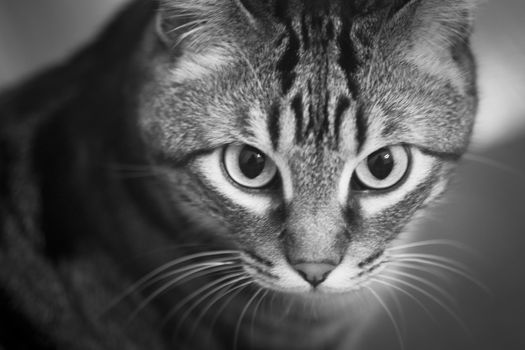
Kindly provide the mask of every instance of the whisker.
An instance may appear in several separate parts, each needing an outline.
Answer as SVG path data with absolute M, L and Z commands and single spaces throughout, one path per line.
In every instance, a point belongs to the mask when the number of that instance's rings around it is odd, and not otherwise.
M 235 328 L 234 339 L 234 350 L 238 350 L 238 343 L 241 325 L 242 321 L 250 306 L 257 297 L 263 290 L 263 288 L 259 288 L 254 294 L 248 301 L 242 311 L 240 315 Z
M 222 289 L 226 288 L 236 283 L 249 279 L 243 272 L 240 272 L 224 277 L 221 282 L 226 282 L 214 288 L 206 293 L 191 305 L 177 321 L 177 326 L 174 333 L 178 334 L 180 328 L 186 319 L 191 313 L 196 308 L 209 297 L 218 292 Z M 182 301 L 180 306 L 175 306 L 179 309 L 183 308 L 184 303 Z M 192 297 L 195 297 L 200 293 L 194 292 Z M 234 280 L 227 280 L 232 278 Z M 189 298 L 188 301 L 192 299 L 193 298 Z M 175 314 L 176 312 L 179 310 L 175 310 Z
M 209 327 L 210 331 L 211 332 L 220 315 L 226 308 L 236 296 L 249 286 L 249 285 L 254 284 L 254 280 L 251 280 L 237 287 L 235 287 L 229 290 L 224 297 L 225 297 L 229 294 L 231 294 L 228 298 L 221 306 L 216 312 L 214 317 L 211 322 Z
M 147 281 L 152 278 L 164 271 L 177 265 L 183 263 L 190 261 L 194 259 L 216 256 L 232 254 L 238 254 L 238 251 L 228 251 L 219 251 L 200 253 L 194 254 L 177 259 L 164 264 L 141 278 L 136 282 L 129 287 L 120 295 L 113 301 L 109 305 L 103 313 L 100 314 L 104 314 L 114 307 L 120 302 L 127 296 L 131 294 Z
M 164 325 L 168 322 L 170 318 L 174 315 L 186 304 L 194 298 L 200 294 L 213 287 L 233 277 L 230 275 L 224 277 L 214 280 L 206 284 L 202 287 L 198 289 L 183 299 L 171 309 L 169 313 L 162 319 L 161 324 Z M 209 273 L 213 273 L 221 271 L 227 271 L 227 269 L 216 271 L 212 271 Z M 240 266 L 234 266 L 229 269 L 237 268 L 235 269 L 240 269 Z M 235 277 L 242 275 L 242 272 L 239 272 Z
M 402 336 L 406 337 L 406 318 L 404 313 L 404 309 L 401 304 L 398 294 L 397 294 L 391 289 L 387 289 L 387 291 L 391 297 L 395 305 L 395 309 L 397 310 L 398 319 L 398 323 L 401 333 Z
M 429 298 L 446 311 L 453 317 L 464 330 L 467 334 L 472 335 L 469 329 L 460 317 L 447 305 L 442 301 L 427 291 L 412 283 L 405 281 L 401 279 L 390 276 L 383 276 L 383 278 L 402 284 L 419 292 Z
M 371 281 L 382 284 L 388 287 L 396 290 L 402 293 L 407 296 L 418 304 L 428 315 L 434 322 L 438 322 L 429 310 L 421 301 L 421 300 L 411 293 L 404 289 L 392 283 L 378 279 L 379 278 L 371 278 Z
M 203 308 L 197 318 L 194 322 L 194 326 L 189 333 L 191 337 L 196 330 L 198 325 L 204 316 L 211 308 L 214 305 L 219 301 L 235 291 L 245 287 L 254 282 L 253 281 L 249 281 L 241 284 L 237 286 L 231 287 L 231 285 L 241 281 L 236 280 L 232 283 L 229 283 L 225 286 L 221 286 L 225 290 L 215 297 L 207 304 L 205 308 Z M 251 278 L 247 276 L 247 280 Z M 223 309 L 219 309 L 219 314 L 221 310 Z M 211 332 L 211 327 L 210 330 Z
M 411 263 L 405 263 L 401 260 L 390 260 L 389 262 L 390 266 L 394 266 L 393 267 L 397 266 L 403 268 L 408 268 L 412 270 L 415 270 L 423 272 L 427 274 L 431 274 L 437 277 L 441 278 L 445 277 L 445 273 L 441 270 L 439 270 L 431 266 L 422 265 L 424 266 L 422 266 Z
M 154 293 L 150 294 L 136 309 L 131 315 L 128 320 L 128 324 L 135 317 L 152 301 L 159 296 L 182 281 L 187 280 L 198 278 L 209 274 L 218 272 L 222 271 L 226 271 L 236 267 L 229 265 L 225 267 L 224 266 L 212 267 L 204 267 L 192 270 L 166 283 L 161 287 L 157 289 Z M 204 273 L 198 273 L 204 271 Z
M 434 261 L 424 260 L 426 259 L 408 258 L 404 258 L 399 261 L 400 262 L 394 261 L 390 264 L 398 264 L 400 267 L 402 262 L 409 263 L 417 263 L 439 268 L 452 272 L 466 279 L 480 288 L 487 294 L 492 295 L 492 293 L 488 287 L 470 275 L 466 272 L 453 266 L 446 265 L 446 264 Z M 413 264 L 402 264 L 405 267 L 410 268 L 414 268 Z
M 253 313 L 252 312 L 250 331 L 250 342 L 252 342 L 254 338 L 254 325 L 256 316 L 259 309 L 265 297 L 268 295 L 269 291 L 270 290 L 265 290 L 265 291 L 261 296 L 259 299 L 259 300 L 255 305 Z
M 382 307 L 385 311 L 390 319 L 394 327 L 399 343 L 401 349 L 404 350 L 405 348 L 404 340 L 403 340 L 400 329 L 392 313 L 386 304 L 382 299 L 372 288 L 368 286 L 364 286 L 377 300 Z
M 397 258 L 413 258 L 422 259 L 444 263 L 449 264 L 449 266 L 458 268 L 464 271 L 469 271 L 469 269 L 466 265 L 452 259 L 442 256 L 433 254 L 413 253 L 404 253 L 392 255 L 392 257 Z
M 447 246 L 460 249 L 464 251 L 467 251 L 472 253 L 476 253 L 474 250 L 466 245 L 454 240 L 435 239 L 435 240 L 420 241 L 402 245 L 400 245 L 386 249 L 387 252 L 403 250 L 414 248 L 424 247 L 431 246 Z
M 239 263 L 232 261 L 228 258 L 222 258 L 212 262 L 197 263 L 191 265 L 176 269 L 172 271 L 166 272 L 151 279 L 138 288 L 143 289 L 161 280 L 174 276 L 183 272 L 186 272 L 197 268 L 204 267 L 208 267 L 213 268 L 211 267 L 230 266 L 236 265 Z
M 158 268 L 152 272 L 143 277 L 129 287 L 123 292 L 113 299 L 109 305 L 100 313 L 98 317 L 102 317 L 104 315 L 121 302 L 127 297 L 136 291 L 143 289 L 155 283 L 164 278 L 199 267 L 204 266 L 211 266 L 209 267 L 218 266 L 230 265 L 235 262 L 227 261 L 231 258 L 221 258 L 213 262 L 202 263 L 194 264 L 170 272 L 160 276 L 155 276 L 161 273 L 161 272 L 177 265 L 177 264 L 168 263 Z M 174 266 L 168 266 L 173 264 Z
M 152 285 L 162 280 L 179 274 L 185 272 L 192 271 L 197 269 L 204 268 L 204 269 L 208 268 L 231 265 L 235 264 L 235 262 L 229 261 L 226 258 L 222 263 L 219 258 L 218 261 L 214 262 L 202 263 L 198 263 L 187 266 L 170 271 L 159 275 L 152 278 L 136 288 L 137 291 L 143 290 Z
M 455 303 L 456 299 L 448 292 L 443 288 L 432 282 L 424 278 L 407 273 L 398 270 L 394 270 L 392 271 L 388 271 L 394 274 L 403 276 L 419 282 L 433 289 L 438 292 L 449 300 L 450 302 Z

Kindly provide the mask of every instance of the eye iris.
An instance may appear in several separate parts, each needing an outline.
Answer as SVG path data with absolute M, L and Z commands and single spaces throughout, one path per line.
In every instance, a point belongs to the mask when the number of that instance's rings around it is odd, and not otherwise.
M 395 162 L 394 158 L 391 152 L 387 149 L 383 149 L 378 151 L 371 155 L 368 159 L 368 166 L 371 174 L 375 177 L 380 180 L 385 180 L 392 172 L 394 168 Z
M 261 175 L 265 169 L 266 163 L 266 159 L 265 155 L 260 152 L 256 149 L 252 147 L 246 147 L 239 153 L 239 168 L 246 177 L 250 179 L 254 179 Z

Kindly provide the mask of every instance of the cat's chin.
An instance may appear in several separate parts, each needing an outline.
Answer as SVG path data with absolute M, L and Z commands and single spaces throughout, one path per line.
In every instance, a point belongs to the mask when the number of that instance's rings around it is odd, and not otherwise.
M 340 297 L 345 298 L 358 291 L 366 284 L 368 279 L 364 278 L 358 283 L 346 286 L 342 288 L 336 288 L 329 286 L 323 286 L 313 287 L 309 285 L 298 287 L 286 287 L 275 283 L 271 283 L 263 279 L 257 278 L 253 280 L 261 287 L 268 290 L 293 297 L 311 299 L 329 299 L 335 297 L 339 298 Z

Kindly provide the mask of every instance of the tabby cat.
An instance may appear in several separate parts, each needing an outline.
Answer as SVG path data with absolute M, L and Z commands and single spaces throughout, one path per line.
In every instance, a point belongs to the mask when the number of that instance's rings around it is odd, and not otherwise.
M 371 285 L 397 263 L 392 252 L 410 221 L 443 192 L 453 169 L 468 146 L 477 106 L 475 65 L 469 46 L 475 3 L 471 0 L 164 0 L 134 0 L 97 41 L 66 63 L 4 93 L 0 98 L 0 349 L 350 349 L 365 321 L 350 310 L 363 294 L 378 296 Z

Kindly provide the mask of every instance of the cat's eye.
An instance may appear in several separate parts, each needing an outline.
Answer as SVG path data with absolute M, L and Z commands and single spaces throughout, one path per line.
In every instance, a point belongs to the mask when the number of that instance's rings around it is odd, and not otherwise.
M 355 171 L 353 180 L 354 188 L 360 190 L 387 190 L 397 185 L 403 180 L 409 169 L 410 163 L 410 152 L 408 148 L 404 146 L 392 146 L 379 149 L 371 154 L 359 164 Z
M 229 145 L 224 150 L 223 163 L 226 171 L 230 178 L 236 183 L 241 186 L 252 189 L 262 189 L 270 185 L 276 177 L 278 172 L 276 164 L 265 154 L 261 151 L 253 147 L 246 145 Z

